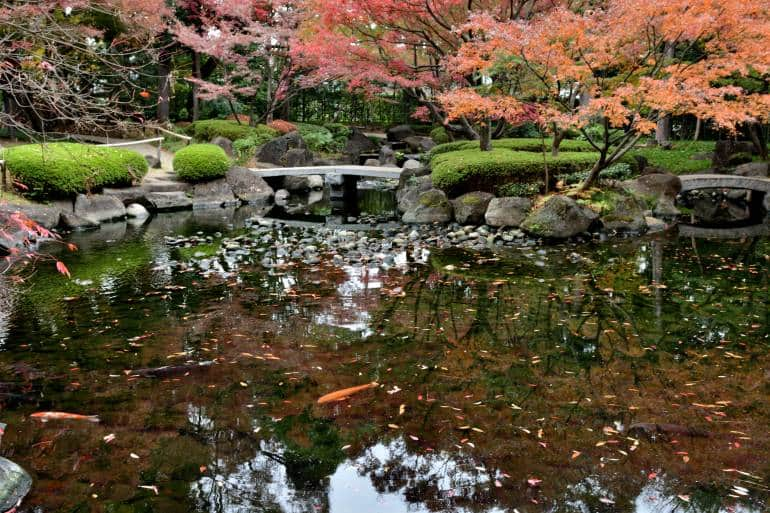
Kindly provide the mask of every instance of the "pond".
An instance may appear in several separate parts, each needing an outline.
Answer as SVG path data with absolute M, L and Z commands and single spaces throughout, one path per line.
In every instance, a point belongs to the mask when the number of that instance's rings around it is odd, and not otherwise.
M 184 262 L 207 255 L 218 258 L 219 239 L 230 234 L 251 235 L 242 225 L 248 211 L 228 218 L 220 211 L 160 215 L 146 225 L 105 224 L 99 232 L 72 235 L 80 250 L 65 257 L 73 279 L 62 278 L 44 265 L 21 286 L 4 285 L 0 318 L 0 421 L 8 424 L 0 452 L 29 470 L 36 481 L 21 510 L 31 512 L 455 512 L 763 512 L 770 508 L 770 311 L 769 240 L 760 238 L 715 241 L 670 236 L 577 245 L 512 247 L 493 252 L 433 251 L 421 246 L 396 256 L 394 265 L 338 264 L 323 256 L 312 265 L 276 256 L 278 264 L 265 269 L 259 262 L 270 247 L 238 259 L 222 257 L 222 273 L 206 273 Z M 340 401 L 318 405 L 323 394 L 373 382 L 379 384 Z M 38 420 L 29 415 L 44 410 L 99 416 L 99 420 Z M 196 236 L 204 242 L 193 247 L 170 243 L 166 236 Z M 292 228 L 273 227 L 275 241 L 291 235 Z

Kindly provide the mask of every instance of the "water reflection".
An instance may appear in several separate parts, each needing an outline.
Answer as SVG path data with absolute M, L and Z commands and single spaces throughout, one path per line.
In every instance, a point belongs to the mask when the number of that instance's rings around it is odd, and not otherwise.
M 184 264 L 186 253 L 165 243 L 168 225 L 181 234 L 210 234 L 227 226 L 185 214 L 123 229 L 122 239 L 109 243 L 94 234 L 77 234 L 77 243 L 87 249 L 71 257 L 72 282 L 42 270 L 10 310 L 0 361 L 0 394 L 9 428 L 2 450 L 35 473 L 36 483 L 26 511 L 206 512 L 509 511 L 532 512 L 759 512 L 767 509 L 770 406 L 767 402 L 770 282 L 766 260 L 770 245 L 766 239 L 726 241 L 651 238 L 592 246 L 514 249 L 494 255 L 418 248 L 397 257 L 395 267 L 338 266 L 324 257 L 311 266 L 284 259 L 281 266 L 267 269 L 246 257 L 237 262 L 238 273 L 209 275 Z M 101 415 L 101 424 L 34 424 L 28 414 L 40 410 L 60 410 Z M 316 405 L 319 395 L 374 380 L 382 386 L 330 405 Z M 181 371 L 160 379 L 128 377 L 123 370 L 176 365 Z M 184 365 L 201 361 L 217 362 L 204 370 L 185 370 Z

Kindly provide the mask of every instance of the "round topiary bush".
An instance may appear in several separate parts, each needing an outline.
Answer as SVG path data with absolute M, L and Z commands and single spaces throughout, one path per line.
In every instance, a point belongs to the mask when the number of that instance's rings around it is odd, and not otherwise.
M 110 148 L 84 144 L 71 143 L 24 144 L 5 150 L 5 158 L 9 170 L 14 179 L 26 187 L 25 195 L 38 199 L 48 199 L 68 197 L 80 193 L 94 192 L 106 187 L 130 186 L 133 182 L 141 180 L 148 170 L 147 162 L 141 155 L 131 150 L 120 148 Z
M 230 161 L 225 152 L 221 147 L 213 144 L 194 144 L 177 151 L 173 160 L 173 166 L 174 170 L 180 179 L 189 182 L 197 182 L 210 180 L 223 177 L 225 176 L 230 166 Z

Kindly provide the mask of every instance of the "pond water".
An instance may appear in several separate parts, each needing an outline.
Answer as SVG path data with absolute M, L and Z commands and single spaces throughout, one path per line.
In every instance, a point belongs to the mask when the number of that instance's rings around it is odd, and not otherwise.
M 769 240 L 758 238 L 713 241 L 669 236 L 581 245 L 511 248 L 493 254 L 416 249 L 398 257 L 391 268 L 335 264 L 323 257 L 313 266 L 287 260 L 270 270 L 260 266 L 258 256 L 238 262 L 236 272 L 208 275 L 171 263 L 188 261 L 197 248 L 172 247 L 163 236 L 228 233 L 239 228 L 248 211 L 231 218 L 217 212 L 164 215 L 143 226 L 106 225 L 98 232 L 70 237 L 81 249 L 65 257 L 73 278 L 68 281 L 44 266 L 19 287 L 4 286 L 0 316 L 0 421 L 8 424 L 0 453 L 27 468 L 36 481 L 21 510 L 33 512 L 457 512 L 767 512 L 770 484 L 770 311 Z M 100 422 L 54 420 L 44 423 L 29 416 L 43 410 L 99 416 Z M 372 382 L 380 385 L 331 404 L 316 403 L 325 393 Z M 169 365 L 173 371 L 135 374 L 129 371 Z M 291 229 L 275 230 L 279 240 Z

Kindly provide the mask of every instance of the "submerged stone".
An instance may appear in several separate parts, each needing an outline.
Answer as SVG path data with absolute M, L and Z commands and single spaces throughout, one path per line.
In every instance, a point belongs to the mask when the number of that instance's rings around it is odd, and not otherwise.
M 17 507 L 28 493 L 32 484 L 32 479 L 28 473 L 21 467 L 17 464 L 5 458 L 0 457 L 0 512 L 5 512 L 13 509 Z

